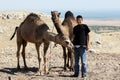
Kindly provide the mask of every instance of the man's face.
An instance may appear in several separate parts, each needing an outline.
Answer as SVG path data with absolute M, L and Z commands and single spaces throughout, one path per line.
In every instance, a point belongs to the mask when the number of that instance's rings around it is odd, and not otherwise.
M 77 22 L 78 24 L 82 24 L 83 19 L 81 18 L 77 18 Z

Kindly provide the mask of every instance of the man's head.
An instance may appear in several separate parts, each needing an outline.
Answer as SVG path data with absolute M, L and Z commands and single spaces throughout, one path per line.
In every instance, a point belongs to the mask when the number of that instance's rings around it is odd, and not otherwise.
M 76 18 L 78 24 L 82 24 L 83 18 L 81 15 L 78 15 Z

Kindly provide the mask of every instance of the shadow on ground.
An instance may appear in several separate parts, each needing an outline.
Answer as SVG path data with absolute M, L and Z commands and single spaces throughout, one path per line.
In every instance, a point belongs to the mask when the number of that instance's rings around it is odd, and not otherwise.
M 16 68 L 6 68 L 0 69 L 0 72 L 9 74 L 16 75 L 15 73 L 19 72 L 23 73 L 32 72 L 37 72 L 38 70 L 39 69 L 35 67 L 31 67 L 27 69 L 22 68 L 19 70 Z

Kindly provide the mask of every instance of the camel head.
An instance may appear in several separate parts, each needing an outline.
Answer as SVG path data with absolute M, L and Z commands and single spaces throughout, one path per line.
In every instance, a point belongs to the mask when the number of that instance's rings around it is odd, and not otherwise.
M 69 37 L 62 34 L 58 34 L 57 36 L 56 34 L 56 39 L 58 43 L 65 47 L 66 47 L 71 50 L 73 51 L 74 46 L 73 45 Z
M 57 11 L 51 11 L 51 18 L 53 22 L 58 33 L 63 34 L 62 31 L 63 33 L 61 26 L 62 26 L 61 23 L 59 19 L 60 13 Z
M 57 23 L 59 20 L 60 13 L 57 11 L 51 11 L 52 18 L 51 18 L 54 23 Z

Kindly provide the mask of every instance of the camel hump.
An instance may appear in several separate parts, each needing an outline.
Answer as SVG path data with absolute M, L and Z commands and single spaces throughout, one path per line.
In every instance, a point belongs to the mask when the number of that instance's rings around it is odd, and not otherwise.
M 40 18 L 37 14 L 33 13 L 30 13 L 27 17 L 27 18 L 32 19 L 40 19 Z
M 65 14 L 65 17 L 63 22 L 62 25 L 68 25 L 69 27 L 72 26 L 71 28 L 72 28 L 76 25 L 76 21 L 74 15 L 71 11 L 67 11 Z
M 34 23 L 40 20 L 41 20 L 39 15 L 38 15 L 34 13 L 30 13 L 23 22 Z
M 65 14 L 65 18 L 72 17 L 74 17 L 73 13 L 71 11 L 67 11 Z

